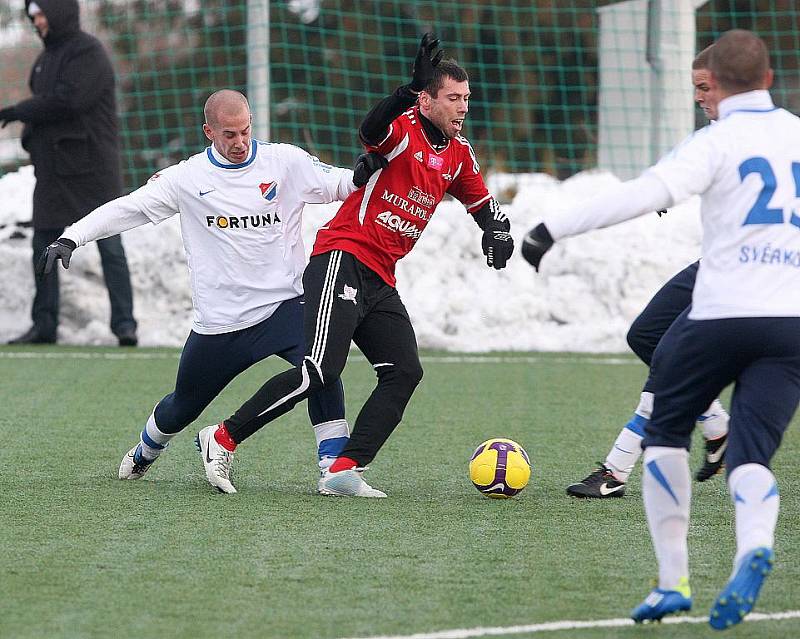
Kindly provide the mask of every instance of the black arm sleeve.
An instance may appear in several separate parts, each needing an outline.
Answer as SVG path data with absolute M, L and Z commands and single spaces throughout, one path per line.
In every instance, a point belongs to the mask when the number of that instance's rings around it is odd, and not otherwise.
M 492 197 L 479 209 L 473 215 L 474 219 L 481 229 L 485 231 L 494 230 L 510 231 L 510 222 L 507 217 L 503 214 L 497 201 Z
M 401 86 L 392 94 L 386 97 L 376 104 L 366 116 L 359 129 L 359 138 L 364 145 L 374 146 L 381 142 L 386 136 L 389 126 L 394 119 L 415 104 L 418 95 L 412 92 L 407 86 Z

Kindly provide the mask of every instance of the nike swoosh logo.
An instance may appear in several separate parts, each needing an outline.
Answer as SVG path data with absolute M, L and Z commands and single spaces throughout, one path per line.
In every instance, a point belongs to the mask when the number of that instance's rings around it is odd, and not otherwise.
M 211 459 L 209 455 L 210 445 L 210 441 L 206 444 L 205 450 L 205 457 L 206 461 L 210 464 L 214 461 Z M 210 436 L 213 437 L 213 434 Z
M 211 189 L 207 191 L 199 191 L 199 196 L 202 197 L 216 190 L 217 189 Z
M 719 462 L 722 458 L 727 447 L 727 441 L 725 441 L 718 450 L 712 453 L 708 453 L 706 456 L 708 462 L 713 464 Z
M 502 483 L 498 483 L 486 489 L 489 491 L 492 491 L 499 488 L 501 490 L 505 490 L 505 485 Z
M 542 247 L 543 245 L 542 243 L 537 240 L 534 239 L 527 235 L 523 238 L 523 244 L 527 244 L 536 247 Z
M 624 488 L 624 484 L 617 486 L 613 487 L 609 487 L 607 483 L 601 484 L 599 489 L 601 494 L 605 496 L 619 491 Z

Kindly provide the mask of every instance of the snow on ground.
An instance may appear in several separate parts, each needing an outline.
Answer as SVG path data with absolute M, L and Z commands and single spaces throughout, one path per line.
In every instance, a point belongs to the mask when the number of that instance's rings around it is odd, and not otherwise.
M 398 289 L 410 313 L 421 347 L 473 352 L 508 350 L 608 352 L 626 351 L 625 334 L 629 325 L 649 299 L 667 279 L 700 256 L 699 199 L 693 199 L 660 218 L 654 213 L 612 228 L 561 241 L 545 256 L 539 275 L 519 256 L 522 236 L 544 212 L 559 212 L 617 181 L 610 173 L 587 172 L 561 182 L 542 174 L 489 176 L 489 189 L 498 193 L 515 186 L 517 193 L 502 209 L 510 218 L 517 248 L 506 270 L 488 269 L 480 249 L 480 231 L 457 201 L 443 201 L 413 251 L 397 265 Z M 133 280 L 141 346 L 182 345 L 191 326 L 191 300 L 177 216 L 157 227 L 148 225 L 128 232 L 123 236 Z M 0 341 L 5 341 L 30 327 L 30 307 L 34 290 L 31 263 L 30 229 L 17 224 L 31 219 L 31 201 L 34 182 L 32 166 L 0 177 Z M 75 252 L 69 271 L 61 271 L 61 320 L 59 342 L 69 344 L 116 344 L 108 326 L 109 306 L 97 249 L 92 244 Z M 305 210 L 305 237 L 307 250 L 312 246 L 315 229 L 334 213 L 338 205 L 310 205 Z

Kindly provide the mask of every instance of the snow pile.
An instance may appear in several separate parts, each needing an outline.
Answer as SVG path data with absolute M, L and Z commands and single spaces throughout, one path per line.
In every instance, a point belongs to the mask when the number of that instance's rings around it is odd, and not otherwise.
M 700 256 L 699 200 L 695 198 L 659 218 L 654 213 L 621 225 L 559 242 L 544 259 L 539 275 L 519 256 L 522 236 L 544 212 L 561 212 L 616 181 L 611 174 L 589 171 L 562 182 L 542 174 L 490 176 L 489 188 L 496 193 L 517 189 L 513 201 L 502 206 L 510 219 L 517 248 L 509 266 L 500 272 L 487 268 L 480 247 L 480 231 L 457 201 L 443 201 L 413 251 L 397 265 L 398 289 L 411 315 L 421 347 L 473 352 L 512 350 L 609 352 L 627 350 L 624 338 L 628 326 L 652 295 L 668 278 Z M 191 326 L 191 300 L 177 216 L 158 226 L 136 228 L 123 235 L 135 291 L 135 309 L 141 345 L 182 345 Z M 0 178 L 0 340 L 6 341 L 30 326 L 30 306 L 34 291 L 31 267 L 30 229 L 17 224 L 31 219 L 31 200 L 34 181 L 32 167 L 26 167 Z M 61 321 L 58 341 L 69 344 L 116 344 L 108 328 L 109 306 L 97 249 L 89 245 L 76 252 L 69 271 L 61 271 Z M 307 251 L 312 246 L 315 229 L 333 215 L 338 205 L 314 205 L 306 207 L 304 227 Z

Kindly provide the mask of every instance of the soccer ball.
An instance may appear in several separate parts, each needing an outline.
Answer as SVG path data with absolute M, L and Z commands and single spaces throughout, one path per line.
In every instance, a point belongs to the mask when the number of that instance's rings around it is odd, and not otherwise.
M 472 456 L 469 466 L 470 479 L 476 488 L 485 495 L 492 498 L 506 498 L 514 496 L 526 486 L 530 478 L 531 468 L 528 455 L 520 445 L 512 440 L 501 438 L 494 438 L 486 441 L 479 445 Z

